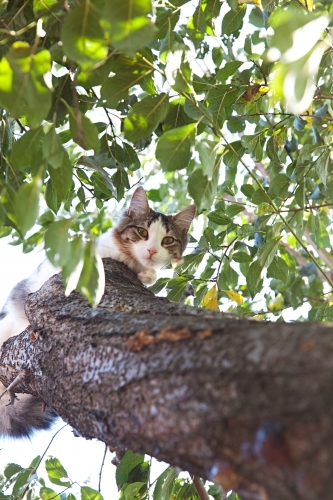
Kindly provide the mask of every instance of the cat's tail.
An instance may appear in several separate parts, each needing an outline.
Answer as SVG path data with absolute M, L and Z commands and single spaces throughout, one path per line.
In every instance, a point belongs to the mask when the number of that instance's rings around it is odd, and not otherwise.
M 58 417 L 56 413 L 49 407 L 43 408 L 43 403 L 41 399 L 28 394 L 18 394 L 13 404 L 8 405 L 8 398 L 5 394 L 0 401 L 0 435 L 15 438 L 29 437 L 37 430 L 49 429 Z M 6 389 L 0 382 L 0 389 L 1 393 Z

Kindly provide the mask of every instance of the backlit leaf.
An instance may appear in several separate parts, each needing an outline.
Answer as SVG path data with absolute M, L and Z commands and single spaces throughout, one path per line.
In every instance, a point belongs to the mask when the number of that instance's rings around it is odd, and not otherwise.
M 169 105 L 168 98 L 166 94 L 163 93 L 159 95 L 147 96 L 139 102 L 135 104 L 126 118 L 124 123 L 125 137 L 128 140 L 134 142 L 140 139 L 148 136 L 155 130 L 159 123 L 163 121 L 167 114 Z
M 210 309 L 216 311 L 220 310 L 219 309 L 218 304 L 218 290 L 216 285 L 215 285 L 211 288 L 210 288 L 204 297 L 201 304 L 203 308 Z
M 159 138 L 156 149 L 156 157 L 158 161 L 160 161 L 162 169 L 165 171 L 171 171 L 183 169 L 187 167 L 190 161 L 192 154 L 192 149 L 194 145 L 195 134 L 196 128 L 196 124 L 190 124 L 188 125 L 167 131 Z
M 242 305 L 244 299 L 243 298 L 240 294 L 232 290 L 225 290 L 225 292 L 228 296 L 228 297 L 234 301 L 239 305 Z

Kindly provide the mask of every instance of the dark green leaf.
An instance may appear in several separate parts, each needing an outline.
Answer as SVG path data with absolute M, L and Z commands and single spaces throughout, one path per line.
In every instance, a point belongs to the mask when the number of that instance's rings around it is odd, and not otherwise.
M 234 74 L 243 63 L 242 61 L 231 61 L 226 63 L 224 67 L 219 70 L 216 75 L 216 79 L 223 82 L 227 80 L 230 76 L 234 75 Z
M 18 140 L 14 142 L 10 157 L 11 162 L 14 167 L 18 170 L 29 166 L 36 161 L 36 158 L 40 150 L 41 144 L 41 139 L 43 135 L 43 130 L 41 126 L 35 129 L 25 132 Z
M 283 281 L 281 282 L 285 283 L 287 282 L 288 274 L 288 270 L 289 272 L 288 266 L 285 261 L 285 260 L 278 256 L 275 256 L 272 261 L 268 268 L 268 276 Z
M 231 10 L 225 14 L 222 20 L 222 35 L 229 35 L 235 32 L 241 27 L 246 10 L 246 6 L 241 4 L 235 11 Z
M 170 500 L 172 491 L 178 474 L 173 468 L 170 467 L 160 475 L 156 482 L 153 494 L 153 500 Z
M 121 460 L 117 467 L 116 472 L 116 480 L 118 487 L 128 482 L 128 478 L 130 471 L 139 464 L 141 464 L 144 460 L 144 456 L 142 455 L 135 454 L 129 450 L 127 450 L 124 456 Z

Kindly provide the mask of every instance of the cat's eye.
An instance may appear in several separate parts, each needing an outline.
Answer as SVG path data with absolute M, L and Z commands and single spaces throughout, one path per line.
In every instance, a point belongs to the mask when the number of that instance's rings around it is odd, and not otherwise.
M 137 230 L 140 236 L 146 238 L 148 237 L 148 231 L 145 229 L 141 227 L 138 227 Z
M 163 237 L 162 243 L 166 245 L 170 245 L 171 244 L 176 240 L 172 237 L 165 237 L 164 239 Z

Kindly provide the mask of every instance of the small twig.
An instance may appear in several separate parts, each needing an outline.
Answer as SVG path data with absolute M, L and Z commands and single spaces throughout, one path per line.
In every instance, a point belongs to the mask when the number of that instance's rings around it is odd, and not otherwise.
M 65 428 L 68 424 L 66 424 L 60 428 L 53 436 L 50 441 L 47 447 L 39 460 L 37 464 L 33 470 L 33 471 L 35 474 L 37 470 L 46 454 L 57 434 Z M 28 489 L 29 489 L 30 483 L 29 483 L 24 490 L 21 496 L 20 495 L 20 500 L 22 500 L 24 497 Z
M 190 477 L 192 478 L 192 480 L 197 492 L 200 499 L 201 500 L 210 500 L 208 494 L 200 477 L 194 475 Z
M 101 487 L 102 471 L 104 466 L 106 454 L 107 452 L 107 445 L 105 445 L 104 453 L 102 462 L 99 474 L 99 478 L 98 491 L 101 492 Z

